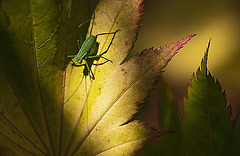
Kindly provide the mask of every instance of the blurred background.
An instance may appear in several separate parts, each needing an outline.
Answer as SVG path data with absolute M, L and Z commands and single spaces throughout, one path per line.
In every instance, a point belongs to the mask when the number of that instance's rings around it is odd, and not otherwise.
M 186 94 L 187 85 L 190 81 L 191 76 L 199 66 L 205 50 L 207 46 L 209 39 L 212 38 L 208 62 L 208 68 L 214 77 L 219 80 L 224 90 L 226 90 L 228 100 L 228 104 L 232 104 L 234 109 L 233 111 L 235 115 L 240 101 L 240 50 L 240 0 L 156 0 L 144 0 L 144 14 L 141 23 L 143 24 L 133 51 L 140 51 L 145 48 L 153 46 L 157 48 L 166 44 L 170 44 L 191 34 L 198 34 L 193 39 L 184 46 L 168 65 L 163 74 L 163 78 L 175 93 L 180 96 Z
M 163 46 L 182 39 L 191 34 L 198 34 L 188 42 L 171 61 L 166 68 L 163 74 L 163 79 L 168 85 L 174 93 L 180 97 L 186 95 L 187 85 L 190 81 L 192 75 L 200 65 L 200 63 L 206 49 L 209 39 L 212 38 L 208 62 L 208 68 L 214 77 L 218 79 L 221 84 L 223 89 L 226 90 L 228 100 L 228 104 L 232 104 L 234 115 L 238 110 L 238 105 L 240 105 L 240 34 L 240 0 L 158 0 L 144 0 L 144 12 L 141 22 L 142 26 L 132 52 L 137 53 L 146 48 Z M 89 0 L 92 11 L 99 0 Z

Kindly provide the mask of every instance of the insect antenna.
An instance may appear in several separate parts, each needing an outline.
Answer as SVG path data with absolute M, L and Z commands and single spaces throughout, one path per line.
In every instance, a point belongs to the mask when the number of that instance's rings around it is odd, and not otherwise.
M 95 13 L 93 13 L 93 15 L 92 19 L 93 19 L 91 23 L 90 35 L 92 35 L 93 26 L 95 18 Z

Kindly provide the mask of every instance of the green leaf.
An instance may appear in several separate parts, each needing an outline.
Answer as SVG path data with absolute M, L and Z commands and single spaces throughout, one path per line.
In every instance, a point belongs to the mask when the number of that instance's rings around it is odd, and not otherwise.
M 1 88 L 0 93 L 0 109 L 2 113 L 0 123 L 0 134 L 0 139 L 6 146 L 11 147 L 13 151 L 19 155 L 28 155 L 32 153 L 39 155 L 59 155 L 61 138 L 61 129 L 62 107 L 63 103 L 62 99 L 63 85 L 62 71 L 56 70 L 65 64 L 64 60 L 67 53 L 78 50 L 75 45 L 78 35 L 75 35 L 78 30 L 79 23 L 88 19 L 88 3 L 84 0 L 81 1 L 77 0 L 70 1 L 64 0 L 60 1 L 54 0 L 48 0 L 36 1 L 24 0 L 22 1 L 14 0 L 12 1 L 1 1 L 0 44 L 0 84 Z
M 163 136 L 160 140 L 158 146 L 158 151 L 163 155 L 178 155 L 182 149 L 182 145 L 178 143 L 181 142 L 180 120 L 179 113 L 179 108 L 178 110 L 179 105 L 175 102 L 174 96 L 169 88 L 167 88 L 167 85 L 162 82 L 160 86 L 161 96 L 161 102 L 159 106 L 160 114 L 159 116 L 161 127 L 164 131 L 172 131 L 173 133 Z
M 233 126 L 233 130 L 229 139 L 230 139 L 231 143 L 232 144 L 228 145 L 228 151 L 229 155 L 233 155 L 233 156 L 237 155 L 235 156 L 239 155 L 240 151 L 239 147 L 240 143 L 240 122 L 239 122 L 240 120 L 239 115 L 235 121 L 234 120 Z
M 132 155 L 148 141 L 154 137 L 163 135 L 165 133 L 154 131 L 138 121 L 129 121 L 138 110 L 138 104 L 143 102 L 150 91 L 155 87 L 162 70 L 177 52 L 193 35 L 174 44 L 155 49 L 151 48 L 143 51 L 140 55 L 136 56 L 124 63 L 120 64 L 131 50 L 136 39 L 139 28 L 138 22 L 143 8 L 141 0 L 132 0 L 128 1 L 120 0 L 113 3 L 109 0 L 100 1 L 95 11 L 95 17 L 90 25 L 90 32 L 94 35 L 101 33 L 113 32 L 118 29 L 116 36 L 108 52 L 103 56 L 113 61 L 113 64 L 109 63 L 99 66 L 92 66 L 96 79 L 92 80 L 83 73 L 84 67 L 77 67 L 70 65 L 63 69 L 68 62 L 67 56 L 78 52 L 76 40 L 80 38 L 78 25 L 88 19 L 88 6 L 86 0 L 59 1 L 55 0 L 27 1 L 0 1 L 1 11 L 0 21 L 0 87 L 0 149 L 18 155 L 95 155 L 99 154 L 106 155 Z M 112 35 L 102 35 L 97 38 L 99 43 L 98 54 L 104 52 L 109 45 Z M 100 60 L 95 63 L 101 63 L 102 59 Z
M 230 149 L 232 137 L 231 135 L 230 108 L 226 109 L 226 96 L 224 91 L 223 93 L 220 84 L 210 73 L 207 68 L 207 60 L 210 43 L 210 40 L 207 49 L 201 63 L 201 67 L 197 71 L 195 76 L 194 74 L 192 78 L 191 85 L 188 89 L 187 99 L 184 100 L 184 116 L 182 128 L 184 148 L 185 155 L 227 155 L 230 153 Z

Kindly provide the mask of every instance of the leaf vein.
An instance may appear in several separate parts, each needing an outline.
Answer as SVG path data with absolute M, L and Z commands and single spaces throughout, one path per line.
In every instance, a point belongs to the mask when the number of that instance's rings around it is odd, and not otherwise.
M 43 116 L 47 131 L 50 142 L 50 145 L 53 152 L 54 152 L 53 143 L 51 138 L 50 131 L 47 120 L 46 113 L 44 106 L 41 92 L 41 88 L 40 84 L 39 75 L 37 64 L 36 48 L 35 45 L 36 47 L 34 36 L 35 35 L 34 32 L 35 32 L 34 30 L 33 15 L 33 11 L 32 4 L 30 1 L 30 11 L 31 15 L 32 31 L 32 37 L 33 49 L 35 64 L 36 71 L 37 83 L 38 92 L 40 97 L 41 108 L 43 113 Z M 49 149 L 46 146 L 45 142 L 44 145 L 48 151 L 49 153 Z M 41 140 L 43 143 L 42 137 Z M 33 124 L 32 127 L 34 127 Z M 39 135 L 38 135 L 39 137 L 41 136 Z
M 35 147 L 42 153 L 45 155 L 47 154 L 45 153 L 36 145 L 27 137 L 11 122 L 4 114 L 4 112 L 0 112 L 0 113 L 4 118 L 4 119 L 8 121 L 9 124 L 10 122 L 11 126 L 12 126 L 27 140 Z
M 32 155 L 36 155 L 35 154 L 29 151 L 17 143 L 12 140 L 11 138 L 7 137 L 7 135 L 6 135 L 1 132 L 0 133 L 2 136 L 3 136 L 8 140 L 13 143 L 20 148 L 25 151 Z

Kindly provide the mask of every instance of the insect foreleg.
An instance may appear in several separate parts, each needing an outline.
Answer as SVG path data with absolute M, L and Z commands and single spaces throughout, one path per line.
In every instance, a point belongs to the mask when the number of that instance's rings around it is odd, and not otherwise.
M 80 24 L 79 23 L 80 35 L 80 39 L 76 42 L 78 42 L 78 46 L 79 50 L 82 45 L 84 41 L 84 39 L 82 35 L 82 31 L 81 27 L 85 24 L 91 21 L 91 19 L 92 19 L 95 17 L 91 18 L 84 22 Z
M 78 55 L 69 55 L 68 58 L 73 58 L 77 56 Z
M 91 19 L 95 18 L 93 17 L 84 22 L 80 24 L 79 25 L 80 30 L 82 26 L 87 23 L 91 21 Z

